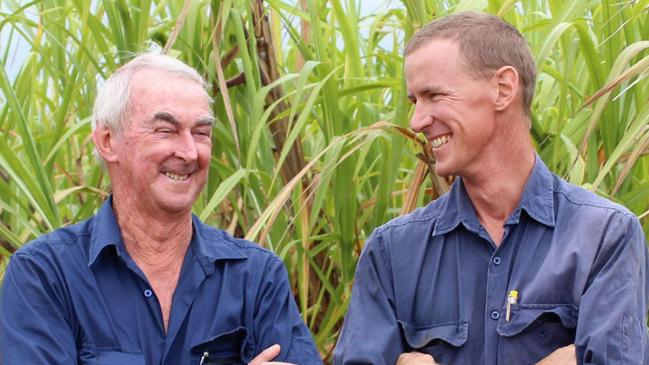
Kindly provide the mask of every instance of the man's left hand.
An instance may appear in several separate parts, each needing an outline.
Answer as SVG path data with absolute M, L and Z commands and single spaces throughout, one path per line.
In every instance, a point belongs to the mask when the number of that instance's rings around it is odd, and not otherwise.
M 556 350 L 535 365 L 575 365 L 577 364 L 575 348 L 574 344 L 566 346 Z
M 397 363 L 394 365 L 436 365 L 437 363 L 431 355 L 414 351 L 407 353 L 402 353 L 397 360 Z
M 248 365 L 296 365 L 292 364 L 283 362 L 273 362 L 272 360 L 280 354 L 281 349 L 280 345 L 276 344 L 269 347 L 263 351 L 252 360 Z

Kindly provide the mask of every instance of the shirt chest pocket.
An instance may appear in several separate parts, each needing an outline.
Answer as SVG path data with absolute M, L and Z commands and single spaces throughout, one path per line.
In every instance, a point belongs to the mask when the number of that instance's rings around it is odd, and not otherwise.
M 236 329 L 220 333 L 201 341 L 191 347 L 192 359 L 196 359 L 195 364 L 209 365 L 224 364 L 230 365 L 247 364 L 252 358 L 254 351 L 252 344 L 249 344 L 247 331 L 243 326 Z
M 578 308 L 571 304 L 521 304 L 512 306 L 510 320 L 508 321 L 501 315 L 497 328 L 498 334 L 503 337 L 500 342 L 499 351 L 499 357 L 517 364 L 532 364 L 543 358 L 558 348 L 574 343 L 578 314 Z
M 399 321 L 403 336 L 408 346 L 410 351 L 417 351 L 427 353 L 433 356 L 436 362 L 445 364 L 454 363 L 458 361 L 457 357 L 459 353 L 457 350 L 465 344 L 467 340 L 468 330 L 468 321 L 463 320 L 448 322 L 423 326 L 416 326 L 403 321 Z

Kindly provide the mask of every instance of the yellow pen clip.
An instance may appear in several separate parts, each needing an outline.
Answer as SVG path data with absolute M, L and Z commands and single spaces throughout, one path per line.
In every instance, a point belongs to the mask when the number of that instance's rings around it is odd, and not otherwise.
M 507 298 L 506 307 L 506 314 L 505 319 L 508 323 L 509 322 L 511 318 L 511 306 L 518 303 L 519 293 L 519 292 L 515 290 L 511 290 L 508 294 Z

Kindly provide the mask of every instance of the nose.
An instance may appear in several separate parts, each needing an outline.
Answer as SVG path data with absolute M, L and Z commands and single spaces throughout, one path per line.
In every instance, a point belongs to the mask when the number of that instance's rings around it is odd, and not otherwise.
M 177 142 L 174 151 L 174 155 L 179 158 L 187 162 L 192 162 L 197 160 L 198 156 L 198 152 L 196 142 L 193 137 L 192 133 L 188 130 L 184 130 L 179 133 L 177 138 Z
M 433 120 L 432 114 L 428 112 L 421 106 L 415 103 L 414 111 L 410 121 L 410 127 L 414 132 L 418 133 L 423 131 L 427 127 L 431 125 Z

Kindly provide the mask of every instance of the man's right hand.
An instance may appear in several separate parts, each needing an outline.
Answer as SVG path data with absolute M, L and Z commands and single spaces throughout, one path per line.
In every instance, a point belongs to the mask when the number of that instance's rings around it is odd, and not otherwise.
M 577 365 L 575 346 L 573 344 L 558 349 L 553 352 L 549 355 L 535 365 Z
M 436 365 L 437 363 L 431 355 L 414 351 L 407 353 L 402 353 L 397 360 L 396 365 Z

